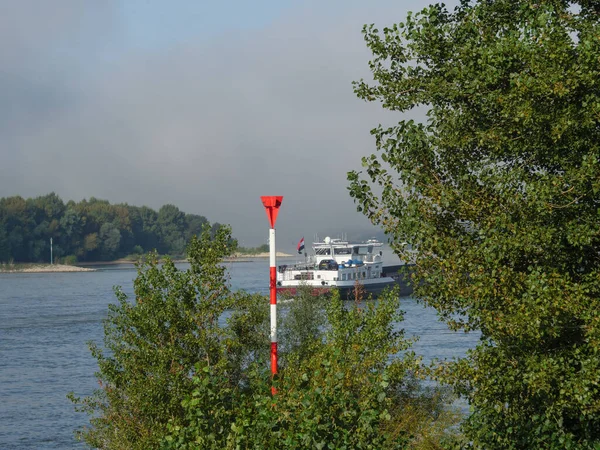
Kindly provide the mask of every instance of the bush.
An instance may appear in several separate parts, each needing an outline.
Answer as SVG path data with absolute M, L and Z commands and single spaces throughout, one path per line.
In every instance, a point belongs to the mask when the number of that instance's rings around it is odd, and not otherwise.
M 169 258 L 159 265 L 158 255 L 154 254 L 138 266 L 138 275 L 134 282 L 135 302 L 131 302 L 120 288 L 116 289 L 118 303 L 110 306 L 105 325 L 104 349 L 94 342 L 89 346 L 99 365 L 98 379 L 101 387 L 92 396 L 81 399 L 69 394 L 79 409 L 92 415 L 90 428 L 80 431 L 77 436 L 93 447 L 111 449 L 149 449 L 157 447 L 166 434 L 169 421 L 176 424 L 183 418 L 182 400 L 194 389 L 193 378 L 199 361 L 226 374 L 232 384 L 241 384 L 244 366 L 250 354 L 268 346 L 268 339 L 263 322 L 268 312 L 266 303 L 262 311 L 257 307 L 260 296 L 232 293 L 228 288 L 224 269 L 220 263 L 229 252 L 229 228 L 221 228 L 212 239 L 207 226 L 199 239 L 193 238 L 188 249 L 190 268 L 185 271 L 178 270 Z M 219 326 L 219 318 L 234 307 L 251 312 L 233 316 L 228 327 Z M 252 348 L 255 343 L 260 343 L 260 348 Z
M 269 368 L 269 302 L 265 296 L 230 292 L 222 260 L 232 249 L 229 228 L 223 227 L 212 236 L 207 227 L 199 239 L 194 238 L 188 249 L 190 269 L 180 272 L 169 258 L 160 266 L 156 254 L 140 265 L 135 283 L 135 303 L 120 290 L 116 290 L 118 304 L 111 305 L 105 325 L 104 348 L 91 343 L 92 354 L 98 360 L 100 389 L 91 396 L 83 399 L 70 395 L 78 408 L 91 414 L 90 427 L 79 431 L 78 436 L 93 447 L 107 449 L 128 449 L 321 448 L 435 448 L 453 417 L 447 410 L 447 398 L 438 391 L 421 389 L 418 381 L 420 369 L 419 359 L 407 351 L 411 343 L 396 326 L 401 318 L 397 293 L 391 292 L 377 302 L 368 302 L 362 309 L 357 302 L 349 308 L 336 294 L 327 303 L 304 292 L 289 305 L 280 324 L 298 334 L 283 332 L 279 373 L 273 380 Z M 278 390 L 275 396 L 270 395 L 272 385 Z
M 67 265 L 73 265 L 77 264 L 78 260 L 77 256 L 73 255 L 69 255 L 62 258 L 61 259 L 61 263 Z
M 424 390 L 419 382 L 420 360 L 407 351 L 412 343 L 394 326 L 403 317 L 398 311 L 398 292 L 390 292 L 376 303 L 369 301 L 363 309 L 355 302 L 350 308 L 342 302 L 337 293 L 325 304 L 323 298 L 314 298 L 305 290 L 298 298 L 300 304 L 292 306 L 283 323 L 299 324 L 298 318 L 303 317 L 309 322 L 308 331 L 299 339 L 288 340 L 282 347 L 287 350 L 279 361 L 285 361 L 273 383 L 265 361 L 255 360 L 248 371 L 247 385 L 233 387 L 224 375 L 201 363 L 194 378 L 195 388 L 183 403 L 187 424 L 183 426 L 172 424 L 163 447 L 168 450 L 243 448 L 268 449 L 302 449 L 306 448 L 359 449 L 439 448 L 443 440 L 450 436 L 449 428 L 458 418 L 447 406 L 450 399 L 447 392 L 433 388 Z M 307 310 L 314 309 L 317 301 L 324 306 L 324 315 L 306 315 Z M 272 397 L 269 392 L 272 382 L 278 393 Z M 317 327 L 310 323 L 315 318 L 325 326 Z

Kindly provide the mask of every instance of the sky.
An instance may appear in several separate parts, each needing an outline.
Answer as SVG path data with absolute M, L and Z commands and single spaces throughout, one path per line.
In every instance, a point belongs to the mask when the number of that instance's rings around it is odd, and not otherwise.
M 159 0 L 0 0 L 0 197 L 19 195 L 26 198 L 55 192 L 65 201 L 95 198 L 157 209 L 170 202 L 187 213 L 204 215 L 209 221 L 230 224 L 242 246 L 258 246 L 267 242 L 269 226 L 260 195 L 284 196 L 277 222 L 277 247 L 283 251 L 292 250 L 303 235 L 309 243 L 313 238 L 377 232 L 359 212 L 348 194 L 346 172 L 361 169 L 361 157 L 377 151 L 369 131 L 380 123 L 392 124 L 401 119 L 374 103 L 362 102 L 353 93 L 352 80 L 370 79 L 369 56 L 361 31 L 363 24 L 374 23 L 380 28 L 404 20 L 408 11 L 420 11 L 428 2 L 413 0 L 330 1 L 262 0 L 249 1 Z

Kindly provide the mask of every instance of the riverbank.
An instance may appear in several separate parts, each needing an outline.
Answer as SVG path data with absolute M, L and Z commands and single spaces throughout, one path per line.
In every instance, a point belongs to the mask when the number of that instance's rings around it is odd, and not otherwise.
M 38 273 L 71 272 L 90 272 L 95 271 L 97 269 L 74 266 L 70 265 L 54 264 L 0 264 L 0 273 Z
M 238 253 L 234 254 L 231 258 L 269 258 L 271 253 L 267 252 L 263 252 L 265 253 L 249 254 L 242 254 Z M 292 257 L 293 255 L 281 252 L 276 252 L 276 257 Z
M 137 261 L 126 259 L 118 259 L 120 260 L 108 261 L 86 262 L 78 263 L 78 266 L 58 264 L 23 264 L 15 263 L 11 264 L 7 263 L 0 263 L 0 273 L 31 273 L 76 272 L 87 272 L 96 271 L 97 269 L 88 266 L 105 266 L 124 264 L 133 264 Z M 235 254 L 231 257 L 225 258 L 225 262 L 249 262 L 255 258 L 269 258 L 269 252 L 254 254 Z M 287 257 L 292 257 L 293 255 L 277 251 L 276 255 L 278 258 Z M 178 263 L 184 263 L 188 260 L 183 259 L 174 261 Z
M 226 257 L 224 260 L 228 262 L 248 262 L 255 258 L 269 258 L 270 256 L 269 252 L 263 252 L 265 253 L 251 254 L 236 253 L 230 257 Z M 78 266 L 97 266 L 127 264 L 135 264 L 137 261 L 133 259 L 127 259 L 123 258 L 118 260 L 108 261 L 77 262 Z M 276 252 L 276 258 L 290 257 L 295 256 L 282 252 Z M 172 260 L 177 263 L 184 263 L 188 262 L 187 259 L 177 259 Z

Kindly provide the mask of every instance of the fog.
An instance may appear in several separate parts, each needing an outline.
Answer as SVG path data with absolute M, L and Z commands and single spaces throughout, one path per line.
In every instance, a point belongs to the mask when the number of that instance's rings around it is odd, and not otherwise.
M 260 195 L 284 195 L 277 223 L 278 249 L 292 251 L 300 237 L 305 236 L 308 243 L 314 236 L 377 232 L 357 210 L 347 190 L 346 172 L 361 167 L 361 157 L 377 151 L 369 131 L 380 123 L 396 123 L 400 117 L 355 98 L 351 81 L 370 77 L 368 65 L 370 54 L 360 33 L 364 23 L 375 23 L 381 28 L 404 19 L 408 10 L 416 11 L 426 4 L 418 1 L 311 1 L 257 2 L 251 9 L 242 1 L 223 3 L 217 8 L 201 2 L 111 1 L 55 0 L 51 2 L 31 0 L 0 0 L 0 196 L 34 197 L 54 191 L 66 201 L 93 197 L 157 209 L 170 202 L 185 212 L 204 215 L 212 222 L 229 223 L 243 246 L 266 244 L 269 224 L 260 200 Z

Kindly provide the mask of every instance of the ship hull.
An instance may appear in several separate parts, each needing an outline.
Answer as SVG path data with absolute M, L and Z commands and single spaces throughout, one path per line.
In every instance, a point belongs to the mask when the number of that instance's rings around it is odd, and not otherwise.
M 378 283 L 358 283 L 350 285 L 334 285 L 320 286 L 307 284 L 312 295 L 325 295 L 330 294 L 333 289 L 337 289 L 340 293 L 340 297 L 345 300 L 354 300 L 358 296 L 364 298 L 372 297 L 376 298 L 382 294 L 385 289 L 393 287 L 396 285 L 400 285 L 400 296 L 409 295 L 412 291 L 407 285 L 403 285 L 394 279 Z M 292 296 L 296 295 L 301 285 L 290 285 L 277 287 L 277 293 Z

